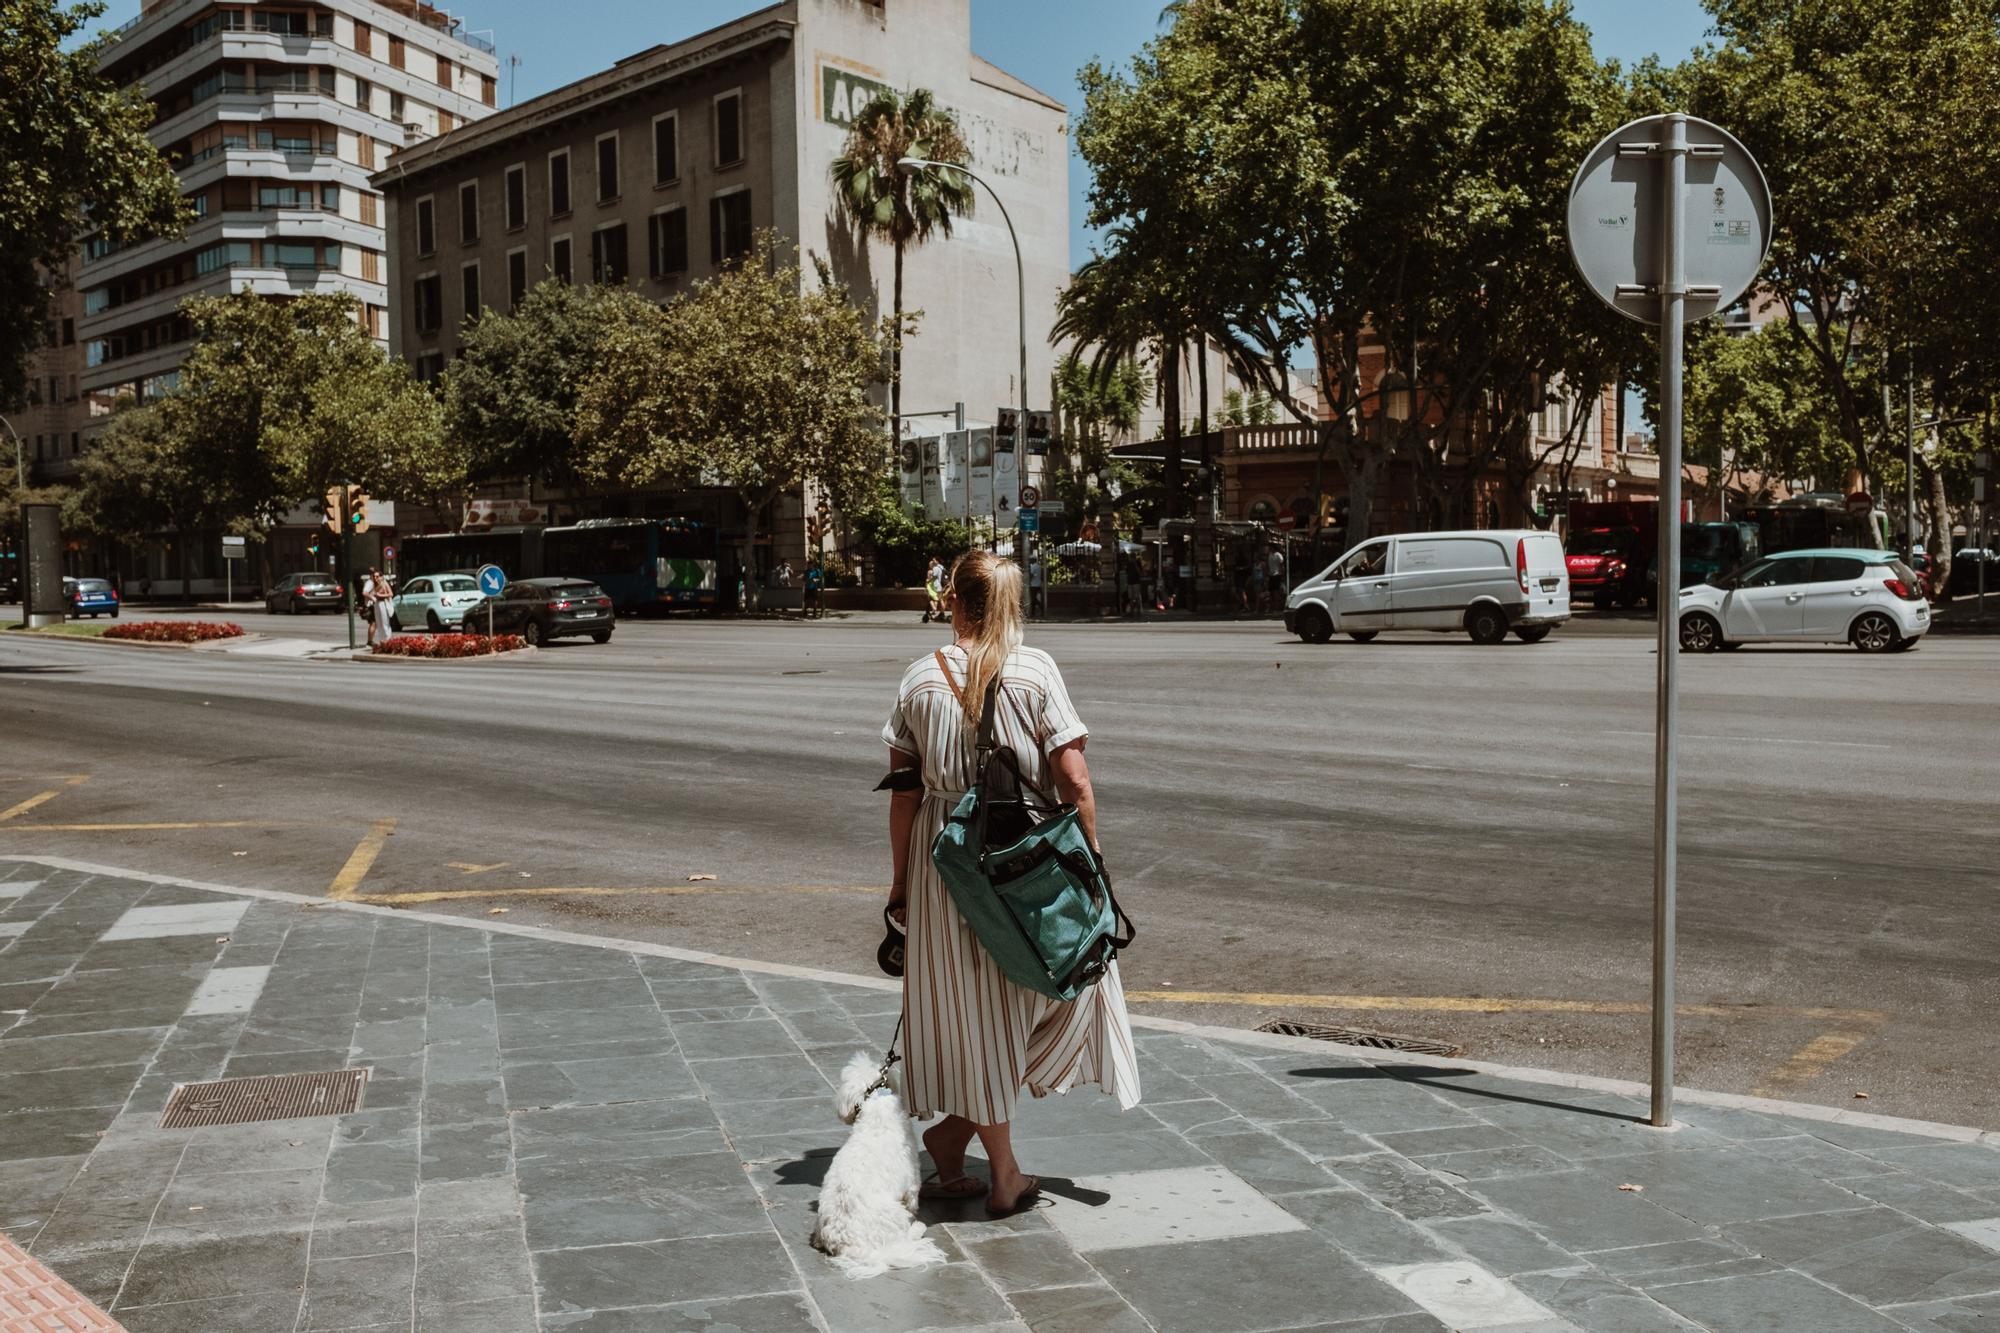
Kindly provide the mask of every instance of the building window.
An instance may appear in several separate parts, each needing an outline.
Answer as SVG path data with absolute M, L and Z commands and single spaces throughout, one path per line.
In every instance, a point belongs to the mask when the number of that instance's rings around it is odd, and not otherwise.
M 406 68 L 407 52 L 405 39 L 391 35 L 389 41 L 389 62 L 392 67 L 400 70 Z
M 368 80 L 359 79 L 355 80 L 355 106 L 363 111 L 372 113 L 372 87 Z
M 459 189 L 459 202 L 461 242 L 467 244 L 476 242 L 479 235 L 478 184 L 476 180 L 462 183 Z
M 454 87 L 455 68 L 452 62 L 447 58 L 440 56 L 437 60 L 437 82 L 440 87 L 450 89 Z
M 364 281 L 373 282 L 382 282 L 381 267 L 381 256 L 375 251 L 362 250 L 361 255 L 361 276 Z
M 676 181 L 680 174 L 678 164 L 678 118 L 676 113 L 668 113 L 653 119 L 653 148 L 656 184 L 666 184 Z
M 732 92 L 719 95 L 714 102 L 714 139 L 716 151 L 716 165 L 723 168 L 743 161 L 742 122 L 742 100 L 740 92 Z
M 497 103 L 497 81 L 494 76 L 481 74 L 481 99 L 483 104 L 488 107 L 495 107 Z
M 526 164 L 518 164 L 508 168 L 505 173 L 504 184 L 504 225 L 507 230 L 516 230 L 525 226 L 526 205 L 525 192 Z
M 605 285 L 623 284 L 628 275 L 626 226 L 622 223 L 602 227 L 592 233 L 592 282 Z
M 416 243 L 418 256 L 429 256 L 436 251 L 436 233 L 433 197 L 426 196 L 416 200 Z
M 475 319 L 479 316 L 482 306 L 480 287 L 480 267 L 477 261 L 462 265 L 461 272 L 462 281 L 463 317 L 468 320 Z
M 416 379 L 426 384 L 435 382 L 441 374 L 444 363 L 442 353 L 436 352 L 427 352 L 418 356 L 415 363 Z
M 196 254 L 196 269 L 198 274 L 207 274 L 232 265 L 247 265 L 252 262 L 251 243 L 247 241 L 232 241 L 209 246 Z
M 551 245 L 550 269 L 554 277 L 565 282 L 572 281 L 571 239 L 566 235 L 553 238 Z
M 570 155 L 566 149 L 549 154 L 548 164 L 549 178 L 549 215 L 557 217 L 568 214 L 571 210 Z
M 652 214 L 649 221 L 650 276 L 660 278 L 685 272 L 688 265 L 687 215 L 685 208 L 676 207 Z
M 62 344 L 66 346 L 75 344 L 75 322 L 73 318 L 63 318 L 62 323 Z
M 601 203 L 609 202 L 620 197 L 619 169 L 620 165 L 619 134 L 615 131 L 598 138 L 596 142 L 597 186 L 597 200 Z
M 710 198 L 710 213 L 711 262 L 719 264 L 750 252 L 753 246 L 751 215 L 751 198 L 749 190 L 739 190 Z
M 413 288 L 415 325 L 419 333 L 436 333 L 441 327 L 442 321 L 441 304 L 441 278 L 434 273 L 417 279 Z
M 514 249 L 507 254 L 508 278 L 508 289 L 510 309 L 518 307 L 524 299 L 527 288 L 527 261 L 525 249 Z

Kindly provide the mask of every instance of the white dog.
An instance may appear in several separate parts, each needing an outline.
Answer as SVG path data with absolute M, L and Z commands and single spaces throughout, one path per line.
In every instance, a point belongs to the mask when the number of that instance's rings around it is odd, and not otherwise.
M 925 1225 L 913 1216 L 920 1188 L 916 1142 L 911 1123 L 894 1086 L 874 1088 L 880 1067 L 865 1054 L 855 1053 L 843 1071 L 835 1101 L 841 1121 L 856 1128 L 831 1162 L 822 1187 L 812 1240 L 848 1277 L 873 1277 L 894 1268 L 910 1268 L 944 1262 L 946 1255 L 925 1234 Z

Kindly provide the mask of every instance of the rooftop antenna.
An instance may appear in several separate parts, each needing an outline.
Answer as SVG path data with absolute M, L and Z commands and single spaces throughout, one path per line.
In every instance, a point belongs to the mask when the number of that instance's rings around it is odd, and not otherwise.
M 523 62 L 517 54 L 510 54 L 508 58 L 509 72 L 509 107 L 514 106 L 516 99 L 517 70 Z

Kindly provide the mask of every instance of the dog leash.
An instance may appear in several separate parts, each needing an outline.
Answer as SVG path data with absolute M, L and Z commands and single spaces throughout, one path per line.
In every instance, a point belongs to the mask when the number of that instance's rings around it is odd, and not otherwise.
M 889 1044 L 887 1056 L 881 1067 L 875 1080 L 862 1094 L 863 1101 L 875 1091 L 889 1087 L 889 1075 L 892 1068 L 901 1058 L 896 1049 L 903 1024 L 903 1019 L 900 1015 Z

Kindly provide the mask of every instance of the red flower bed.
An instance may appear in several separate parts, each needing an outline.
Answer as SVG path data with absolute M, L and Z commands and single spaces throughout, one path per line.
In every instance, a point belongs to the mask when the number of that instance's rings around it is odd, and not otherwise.
M 527 646 L 522 636 L 511 634 L 488 635 L 461 633 L 399 636 L 376 645 L 374 654 L 439 659 L 474 657 L 517 650 Z
M 237 624 L 225 622 L 184 621 L 148 621 L 111 625 L 103 631 L 102 638 L 171 643 L 194 643 L 242 636 L 245 632 Z

